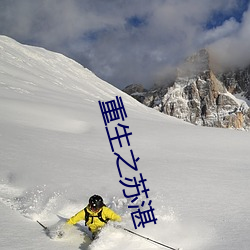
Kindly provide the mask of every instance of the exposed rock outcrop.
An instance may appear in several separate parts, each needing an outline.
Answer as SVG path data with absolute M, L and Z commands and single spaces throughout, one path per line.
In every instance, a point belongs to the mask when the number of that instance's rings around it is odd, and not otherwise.
M 142 86 L 138 87 L 135 92 L 129 93 L 138 100 L 148 106 L 156 109 L 166 114 L 179 118 L 197 125 L 228 128 L 243 129 L 248 129 L 250 126 L 250 111 L 246 102 L 235 97 L 233 94 L 238 93 L 242 93 L 246 97 L 250 96 L 249 85 L 249 69 L 246 71 L 229 72 L 217 75 L 211 70 L 210 63 L 209 54 L 207 50 L 203 49 L 196 54 L 188 58 L 177 70 L 177 76 L 171 87 L 167 86 L 155 87 L 148 91 L 144 90 Z

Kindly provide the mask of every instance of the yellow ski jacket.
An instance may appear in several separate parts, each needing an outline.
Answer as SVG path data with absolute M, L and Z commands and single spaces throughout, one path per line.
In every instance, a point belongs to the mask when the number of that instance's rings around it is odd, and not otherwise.
M 94 233 L 104 226 L 106 223 L 102 221 L 98 218 L 98 214 L 102 211 L 101 216 L 104 221 L 108 220 L 117 221 L 121 221 L 121 217 L 109 208 L 105 206 L 103 206 L 98 212 L 94 212 L 89 209 L 88 207 L 86 208 L 88 213 L 89 213 L 89 218 L 87 222 L 86 220 L 86 224 L 92 233 Z M 73 216 L 67 221 L 67 225 L 68 224 L 74 225 L 75 224 L 81 220 L 85 220 L 85 213 L 84 209 L 83 209 Z

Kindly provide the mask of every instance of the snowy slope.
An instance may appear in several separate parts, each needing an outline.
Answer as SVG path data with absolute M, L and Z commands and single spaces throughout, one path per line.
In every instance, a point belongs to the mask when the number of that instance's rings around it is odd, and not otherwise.
M 245 250 L 250 249 L 250 211 L 250 187 L 249 148 L 250 136 L 248 132 L 206 128 L 193 126 L 159 113 L 142 105 L 127 95 L 97 77 L 91 72 L 75 62 L 61 55 L 39 48 L 22 45 L 7 37 L 0 36 L 0 196 L 1 225 L 0 249 L 89 249 L 93 250 L 116 249 L 126 250 L 137 249 L 161 249 L 163 248 L 110 225 L 103 230 L 98 240 L 91 244 L 78 227 L 73 227 L 63 239 L 52 240 L 44 234 L 41 227 L 36 223 L 37 219 L 52 227 L 59 220 L 58 215 L 68 218 L 85 206 L 90 195 L 96 193 L 102 195 L 107 205 L 123 216 L 122 225 L 143 235 L 173 247 L 181 247 L 186 250 L 238 249 Z M 158 220 L 156 225 L 149 223 L 143 228 L 134 229 L 128 206 L 128 200 L 124 198 L 116 165 L 116 158 L 110 148 L 98 102 L 113 100 L 117 95 L 122 97 L 128 116 L 124 122 L 133 134 L 130 138 L 131 145 L 120 148 L 116 145 L 116 152 L 127 155 L 132 148 L 135 156 L 140 158 L 138 165 L 139 170 L 147 180 L 146 185 L 150 190 L 149 195 Z M 133 176 L 134 171 L 126 170 L 127 177 Z

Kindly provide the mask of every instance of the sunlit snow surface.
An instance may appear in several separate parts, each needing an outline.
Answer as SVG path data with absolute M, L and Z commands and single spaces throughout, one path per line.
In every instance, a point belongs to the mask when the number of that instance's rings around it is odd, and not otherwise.
M 1 222 L 0 249 L 82 249 L 99 250 L 164 249 L 162 247 L 110 225 L 103 230 L 97 240 L 91 243 L 85 232 L 84 223 L 69 229 L 62 239 L 50 239 L 36 222 L 37 219 L 53 229 L 65 222 L 57 216 L 68 218 L 83 208 L 87 204 L 89 196 L 96 193 L 102 195 L 106 204 L 123 217 L 122 226 L 167 245 L 185 250 L 237 250 L 250 250 L 250 158 L 249 153 L 250 137 L 249 132 L 221 129 L 197 127 L 159 113 L 143 106 L 127 95 L 97 77 L 87 69 L 62 55 L 50 52 L 43 49 L 22 45 L 2 35 L 0 41 L 0 199 Z M 98 101 L 112 101 L 117 95 L 122 97 L 128 116 L 123 122 L 133 134 L 130 138 L 131 146 L 114 144 L 117 153 L 130 157 L 130 148 L 136 157 L 140 157 L 138 164 L 139 171 L 147 180 L 146 185 L 150 190 L 149 194 L 158 224 L 149 223 L 143 228 L 134 229 L 129 208 L 129 200 L 124 198 L 116 165 L 116 156 L 112 153 L 106 133 Z M 123 167 L 124 175 L 131 178 L 136 174 L 131 169 Z

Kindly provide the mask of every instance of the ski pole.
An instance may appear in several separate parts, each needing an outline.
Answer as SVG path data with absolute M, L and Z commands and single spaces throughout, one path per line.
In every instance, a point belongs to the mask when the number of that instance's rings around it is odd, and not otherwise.
M 132 234 L 136 235 L 143 238 L 147 240 L 155 243 L 162 246 L 172 250 L 181 250 L 178 248 L 174 248 L 166 245 L 157 241 L 153 240 L 149 238 L 134 232 L 128 229 L 124 228 L 121 228 L 128 232 Z
M 48 228 L 42 224 L 42 223 L 37 220 L 37 223 L 43 227 L 45 229 L 43 230 L 48 230 Z

